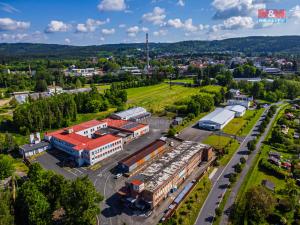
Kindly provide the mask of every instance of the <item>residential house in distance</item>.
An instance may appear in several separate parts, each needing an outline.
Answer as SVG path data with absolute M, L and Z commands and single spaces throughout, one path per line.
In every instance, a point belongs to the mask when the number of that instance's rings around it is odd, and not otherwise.
M 91 77 L 95 75 L 103 75 L 103 71 L 99 69 L 93 68 L 87 68 L 79 69 L 74 65 L 73 64 L 70 68 L 65 71 L 65 75 L 68 76 L 78 76 L 87 77 Z
M 59 86 L 54 85 L 52 86 L 48 86 L 47 92 L 52 95 L 55 94 L 59 94 L 63 93 L 63 88 Z
M 133 75 L 139 76 L 137 75 L 142 75 L 142 71 L 137 67 L 122 67 L 120 71 L 120 73 L 128 72 L 129 73 Z

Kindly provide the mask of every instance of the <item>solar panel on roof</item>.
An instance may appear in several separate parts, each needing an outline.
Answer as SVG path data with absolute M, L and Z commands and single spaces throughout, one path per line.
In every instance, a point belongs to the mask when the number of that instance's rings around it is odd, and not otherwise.
M 129 130 L 138 126 L 140 124 L 133 122 L 125 124 L 122 128 Z

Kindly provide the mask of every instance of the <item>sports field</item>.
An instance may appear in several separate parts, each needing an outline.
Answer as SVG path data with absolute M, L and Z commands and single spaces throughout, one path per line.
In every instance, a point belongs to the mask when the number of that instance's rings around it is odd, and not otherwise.
M 127 89 L 128 99 L 128 103 L 127 101 L 128 106 L 141 106 L 146 108 L 153 113 L 157 113 L 162 111 L 167 105 L 172 105 L 174 102 L 188 98 L 188 97 L 199 93 L 199 88 L 190 88 L 179 86 L 172 86 L 172 90 L 168 84 L 160 84 L 158 85 L 136 88 Z

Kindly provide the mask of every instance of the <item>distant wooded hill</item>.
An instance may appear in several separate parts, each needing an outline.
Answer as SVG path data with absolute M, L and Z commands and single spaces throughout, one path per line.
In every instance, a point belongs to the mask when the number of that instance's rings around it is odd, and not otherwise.
M 283 36 L 269 37 L 253 36 L 255 37 L 234 38 L 216 41 L 186 41 L 174 43 L 150 43 L 151 54 L 160 54 L 164 53 L 177 54 L 197 54 L 221 52 L 241 52 L 247 54 L 256 54 L 279 53 L 296 54 L 300 55 L 300 36 Z M 8 44 L 4 43 L 0 45 L 0 59 L 15 58 L 78 58 L 98 56 L 121 55 L 139 55 L 144 54 L 145 43 L 120 44 L 111 44 L 95 46 L 73 46 L 49 44 L 34 44 L 24 43 Z

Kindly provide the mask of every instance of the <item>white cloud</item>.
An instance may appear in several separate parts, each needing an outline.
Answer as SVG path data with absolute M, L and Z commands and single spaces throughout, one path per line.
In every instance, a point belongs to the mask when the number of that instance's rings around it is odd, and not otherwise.
M 148 22 L 153 23 L 155 25 L 160 25 L 164 23 L 164 19 L 166 18 L 165 11 L 165 9 L 159 7 L 155 7 L 152 12 L 147 13 L 142 16 L 142 20 Z
M 182 28 L 184 24 L 182 23 L 181 19 L 177 18 L 175 19 L 170 19 L 168 20 L 167 25 L 178 29 L 178 28 Z
M 165 30 L 161 29 L 161 30 L 153 32 L 153 35 L 156 36 L 163 36 L 167 35 L 167 30 Z
M 212 6 L 216 9 L 216 12 L 213 18 L 216 19 L 226 19 L 231 17 L 242 16 L 252 16 L 257 15 L 257 10 L 259 9 L 266 8 L 266 5 L 263 3 L 259 3 L 264 1 L 257 2 L 252 0 L 225 0 L 227 1 L 221 0 L 215 0 L 212 2 Z
M 111 21 L 110 20 L 109 18 L 104 21 L 97 20 L 91 19 L 90 18 L 88 19 L 87 20 L 85 24 L 79 23 L 81 24 L 77 24 L 76 28 L 76 32 L 94 32 L 98 27 L 107 23 Z
M 178 0 L 177 5 L 182 6 L 182 7 L 186 5 L 185 4 L 184 0 Z
M 11 5 L 3 2 L 0 2 L 0 8 L 1 10 L 9 13 L 20 12 L 20 11 Z
M 71 42 L 72 41 L 68 38 L 64 38 L 66 39 L 64 40 L 66 44 L 70 44 Z
M 150 30 L 146 27 L 143 27 L 141 28 L 137 26 L 132 26 L 134 27 L 129 27 L 126 31 L 129 37 L 136 37 L 136 35 L 140 32 L 147 32 Z
M 100 41 L 105 41 L 105 38 L 104 37 L 100 37 Z
M 193 24 L 193 22 L 192 18 L 190 18 L 183 22 L 178 18 L 174 19 L 170 19 L 167 21 L 167 25 L 173 27 L 177 29 L 181 28 L 188 32 L 196 32 L 204 29 L 204 25 L 201 25 L 197 26 Z
M 126 9 L 126 4 L 124 0 L 103 0 L 99 3 L 98 8 L 99 10 L 104 11 L 122 11 Z
M 254 27 L 256 25 L 251 17 L 244 17 L 238 16 L 236 17 L 231 17 L 225 20 L 224 20 L 222 24 L 213 25 L 211 28 L 212 33 L 213 32 L 216 32 L 222 30 L 229 30 L 246 29 L 250 29 Z
M 198 29 L 199 28 L 194 25 L 193 26 L 193 22 L 191 18 L 189 19 L 187 19 L 184 24 L 184 29 L 189 32 L 196 32 Z
M 290 17 L 293 19 L 300 20 L 300 5 L 297 5 L 291 9 L 290 9 L 289 13 L 290 11 Z
M 141 31 L 146 33 L 150 31 L 149 30 L 147 27 L 143 27 L 142 26 Z
M 126 26 L 126 24 L 119 24 L 119 28 L 125 28 Z
M 71 27 L 72 26 L 61 21 L 53 20 L 48 24 L 48 25 L 45 31 L 46 31 L 46 33 L 63 32 L 67 32 Z
M 18 30 L 22 30 L 26 29 L 30 27 L 30 22 L 17 21 L 10 18 L 0 18 L 0 31 L 9 31 Z
M 102 34 L 107 35 L 111 35 L 115 33 L 115 29 L 113 28 L 111 29 L 102 29 L 101 33 L 102 31 Z

